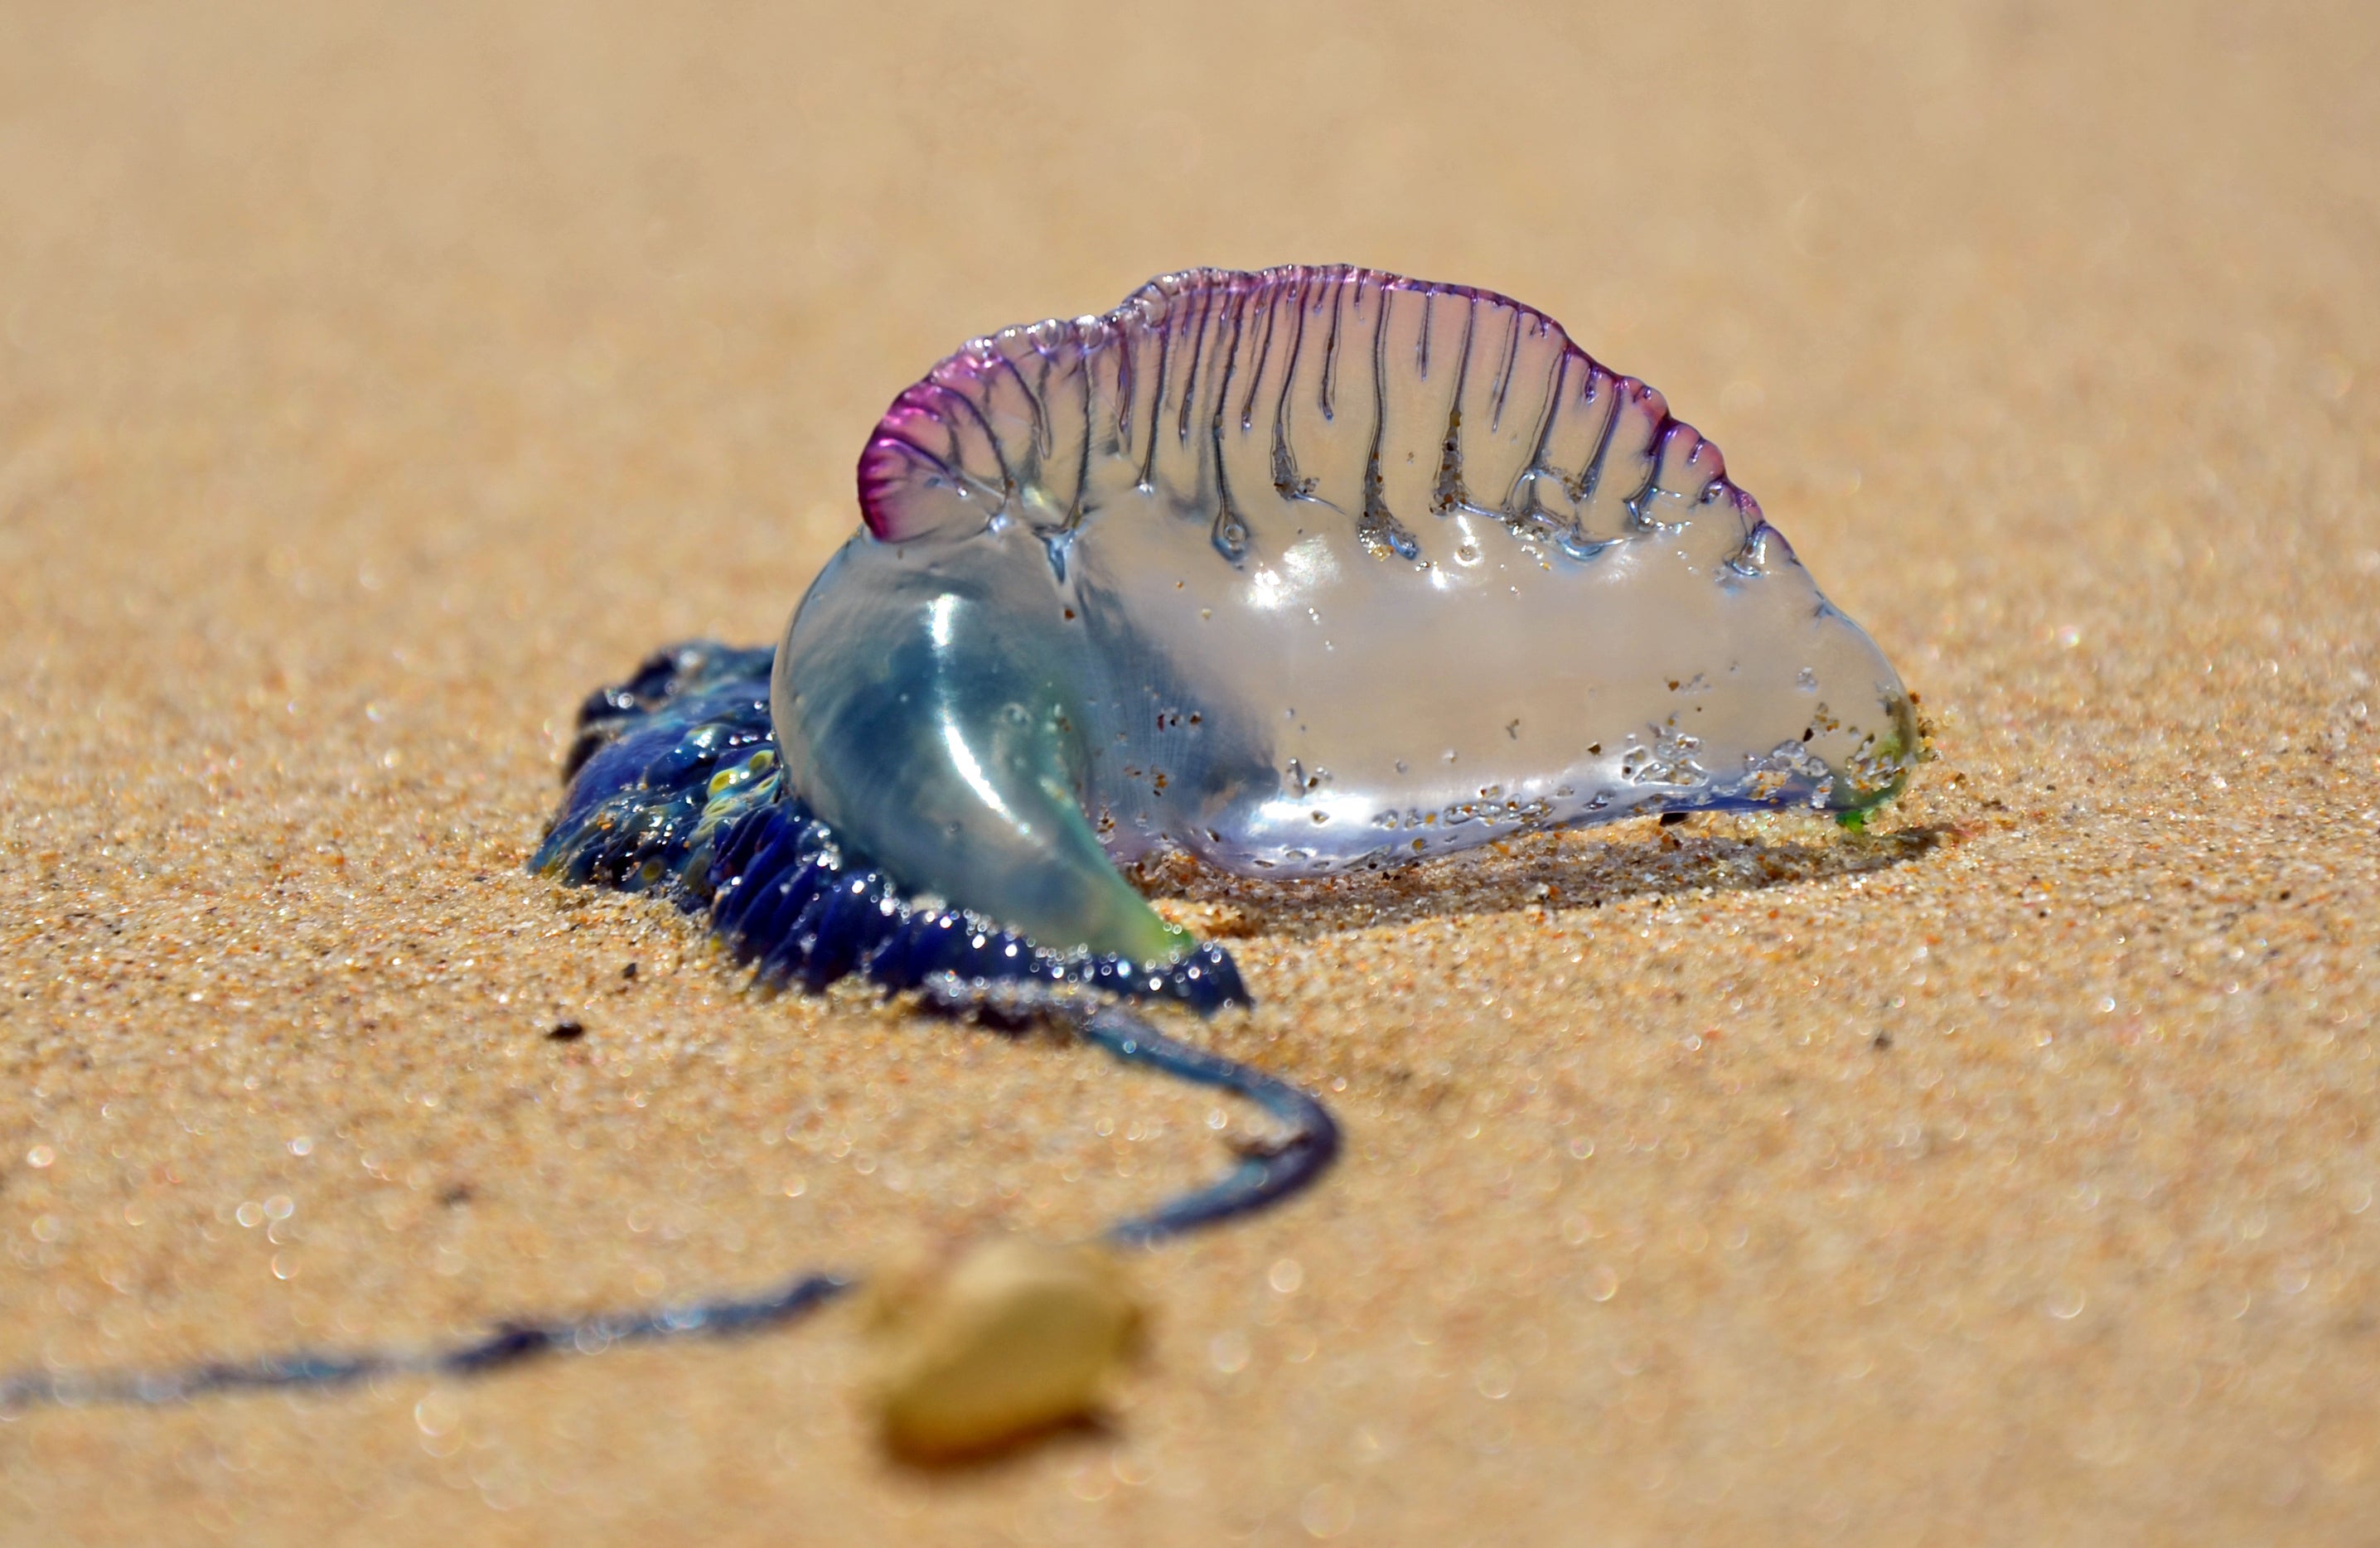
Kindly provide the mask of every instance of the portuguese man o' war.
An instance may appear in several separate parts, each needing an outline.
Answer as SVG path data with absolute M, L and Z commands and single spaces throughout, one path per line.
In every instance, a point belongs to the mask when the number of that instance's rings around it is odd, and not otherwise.
M 673 888 L 765 982 L 820 987 L 852 973 L 953 1006 L 1000 985 L 1050 1007 L 1083 993 L 1182 1001 L 1203 1012 L 1247 997 L 1230 957 L 1160 919 L 1117 866 L 1170 848 L 1238 874 L 1299 877 L 1410 861 L 1507 836 L 1642 813 L 1804 805 L 1854 818 L 1900 789 L 1919 751 L 1911 698 L 1868 636 L 1827 601 L 1710 443 L 1670 415 L 1658 392 L 1594 362 L 1547 316 L 1489 293 L 1339 266 L 1163 275 L 1105 315 L 1018 326 L 970 343 L 894 399 L 859 459 L 860 529 L 813 580 L 775 651 L 680 645 L 585 707 L 565 804 L 532 866 L 572 880 Z M 1117 1054 L 1259 1096 L 1297 1138 L 1219 1183 L 1110 1233 L 1140 1241 L 1262 1206 L 1311 1179 L 1335 1152 L 1336 1128 L 1311 1097 L 1101 1012 Z
M 1075 981 L 1208 1007 L 1245 997 L 1228 957 L 1159 919 L 1114 865 L 1170 847 L 1239 874 L 1305 876 L 1440 855 L 1503 836 L 1647 812 L 1802 805 L 1856 814 L 1898 792 L 1917 755 L 1912 709 L 1897 674 L 1860 628 L 1828 602 L 1709 443 L 1670 415 L 1658 392 L 1597 364 L 1544 315 L 1485 292 L 1341 267 L 1194 272 L 1158 278 L 1108 315 L 1015 327 L 969 344 L 894 400 L 859 461 L 862 527 L 813 581 L 774 653 L 679 646 L 588 705 L 570 798 L 533 864 L 574 880 L 685 886 L 764 979 L 818 986 L 856 970 L 896 991 L 934 975 Z
M 1710 443 L 1670 415 L 1659 392 L 1597 364 L 1546 315 L 1491 293 L 1352 267 L 1162 275 L 1107 314 L 1014 327 L 969 343 L 894 399 L 859 459 L 860 528 L 809 586 L 777 648 L 674 645 L 583 706 L 563 805 L 529 865 L 563 880 L 661 892 L 697 911 L 763 985 L 820 989 L 850 975 L 1002 1024 L 1053 1019 L 1122 1058 L 1252 1098 L 1287 1130 L 1220 1182 L 1110 1228 L 1109 1240 L 1143 1243 L 1267 1205 L 1319 1175 L 1339 1143 L 1328 1111 L 1294 1086 L 1164 1036 L 1118 1001 L 1173 1000 L 1203 1013 L 1250 998 L 1229 955 L 1160 919 L 1117 866 L 1169 850 L 1239 875 L 1298 878 L 1415 861 L 1512 835 L 1654 812 L 1805 806 L 1852 821 L 1900 790 L 1920 753 L 1912 700 L 1875 643 L 1825 597 Z M 808 1274 L 771 1297 L 602 1318 L 507 1324 L 494 1338 L 426 1355 L 291 1356 L 80 1387 L 120 1398 L 345 1379 L 395 1370 L 469 1371 L 588 1341 L 748 1329 L 802 1313 L 849 1283 Z M 0 1396 L 58 1396 L 50 1377 L 0 1387 Z

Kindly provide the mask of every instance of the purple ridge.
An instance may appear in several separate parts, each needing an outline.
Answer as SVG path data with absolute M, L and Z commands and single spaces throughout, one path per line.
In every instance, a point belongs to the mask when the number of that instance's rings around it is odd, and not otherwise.
M 1642 506 L 1656 491 L 1704 506 L 1732 501 L 1748 533 L 1760 527 L 1759 506 L 1728 481 L 1719 449 L 1671 415 L 1658 391 L 1599 365 L 1545 314 L 1493 292 L 1353 267 L 1290 265 L 1251 273 L 1200 268 L 1156 277 L 1108 314 L 1016 326 L 969 342 L 893 401 L 859 458 L 857 489 L 868 532 L 887 542 L 978 531 L 1002 514 L 1044 531 L 1070 529 L 1108 493 L 1161 488 L 1215 509 L 1217 546 L 1232 555 L 1252 501 L 1316 500 L 1345 511 L 1374 552 L 1407 553 L 1421 517 L 1460 509 L 1497 518 L 1523 534 L 1591 545 L 1646 523 Z M 1368 435 L 1343 434 L 1350 422 L 1369 424 Z

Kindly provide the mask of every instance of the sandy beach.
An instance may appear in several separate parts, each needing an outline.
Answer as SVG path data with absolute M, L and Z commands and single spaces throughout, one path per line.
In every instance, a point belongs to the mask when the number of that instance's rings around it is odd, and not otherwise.
M 983 1466 L 929 1473 L 886 1458 L 857 1396 L 863 1348 L 848 1306 L 775 1335 L 549 1359 L 486 1378 L 0 1412 L 0 1543 L 2301 1543 L 2380 1541 L 2380 15 L 2364 6 L 1979 6 L 755 7 L 0 6 L 0 1371 L 154 1369 L 273 1350 L 453 1341 L 504 1320 L 766 1287 L 812 1266 L 860 1271 L 996 1228 L 1074 1237 L 1218 1171 L 1237 1110 L 1047 1037 L 1016 1041 L 837 993 L 757 997 L 672 908 L 528 875 L 580 699 L 673 639 L 767 642 L 855 519 L 852 464 L 887 400 L 964 339 L 1011 323 L 1103 310 L 1161 270 L 1344 261 L 1495 288 L 1548 311 L 1598 358 L 1659 386 L 1919 692 L 1937 756 L 1865 835 L 1803 814 L 1625 823 L 1380 877 L 1267 888 L 1169 869 L 1148 884 L 1232 948 L 1259 1006 L 1171 1027 L 1325 1095 L 1347 1129 L 1338 1169 L 1289 1208 L 1139 1257 L 1151 1337 L 1107 1420 Z

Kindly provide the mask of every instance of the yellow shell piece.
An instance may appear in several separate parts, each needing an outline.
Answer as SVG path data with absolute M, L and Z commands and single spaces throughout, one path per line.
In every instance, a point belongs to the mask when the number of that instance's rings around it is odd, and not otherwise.
M 927 1461 L 985 1452 L 1093 1412 L 1135 1341 L 1144 1313 L 1113 1254 L 1098 1247 L 1050 1247 L 1011 1237 L 975 1247 L 949 1263 L 880 1281 L 869 1307 L 878 1350 L 870 1397 L 887 1445 L 897 1454 Z

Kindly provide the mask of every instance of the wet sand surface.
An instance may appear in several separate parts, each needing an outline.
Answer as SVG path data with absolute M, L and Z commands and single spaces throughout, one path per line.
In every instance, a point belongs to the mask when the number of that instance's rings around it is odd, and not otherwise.
M 1938 757 L 1866 836 L 1799 817 L 1632 823 L 1404 874 L 1293 891 L 1155 877 L 1226 936 L 1261 1006 L 1187 1031 L 1326 1094 L 1348 1130 L 1342 1165 L 1293 1207 L 1138 1260 L 1154 1336 L 1108 1422 L 973 1469 L 926 1475 L 883 1458 L 856 1397 L 861 1349 L 848 1308 L 761 1338 L 551 1360 L 485 1379 L 0 1414 L 0 1542 L 2370 1542 L 2380 1530 L 2380 21 L 2365 7 L 1821 8 L 901 7 L 874 19 L 753 7 L 663 20 L 633 7 L 8 7 L 0 17 L 0 1369 L 164 1367 L 219 1355 L 463 1338 L 505 1318 L 766 1287 L 812 1265 L 859 1269 L 999 1225 L 1064 1237 L 1178 1190 L 1225 1164 L 1209 1099 L 1045 1039 L 1015 1042 L 844 996 L 754 998 L 669 908 L 527 876 L 578 699 L 668 639 L 769 640 L 854 518 L 851 465 L 884 402 L 970 333 L 1106 307 L 1161 269 L 1340 259 L 1494 287 L 1548 310 L 1599 357 L 1661 387 L 1921 693 Z

